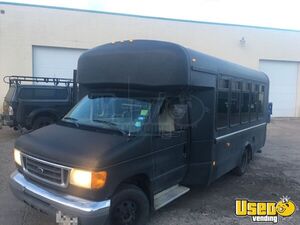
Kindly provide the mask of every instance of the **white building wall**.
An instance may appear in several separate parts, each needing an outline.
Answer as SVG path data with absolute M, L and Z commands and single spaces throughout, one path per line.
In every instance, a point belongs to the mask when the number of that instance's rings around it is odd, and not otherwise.
M 0 14 L 0 105 L 8 87 L 1 82 L 3 75 L 31 75 L 33 71 L 32 52 L 33 46 L 45 46 L 86 49 L 112 41 L 134 39 L 155 39 L 175 42 L 190 48 L 247 66 L 259 70 L 259 61 L 263 59 L 268 60 L 274 60 L 300 62 L 300 32 L 239 26 L 170 20 L 90 12 L 86 11 L 68 10 L 0 3 L 0 10 L 5 10 L 5 14 Z M 240 41 L 244 36 L 245 46 L 241 45 Z M 300 105 L 297 103 L 297 115 L 299 116 Z

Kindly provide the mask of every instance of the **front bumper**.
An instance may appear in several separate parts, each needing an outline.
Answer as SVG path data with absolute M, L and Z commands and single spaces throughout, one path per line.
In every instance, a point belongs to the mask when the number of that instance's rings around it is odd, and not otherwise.
M 54 219 L 58 212 L 59 212 L 70 217 L 78 217 L 78 222 L 82 225 L 86 224 L 91 225 L 93 224 L 102 225 L 106 223 L 109 213 L 110 204 L 110 200 L 101 201 L 97 202 L 88 200 L 47 189 L 36 184 L 25 178 L 22 174 L 16 171 L 11 174 L 10 185 L 12 191 L 16 197 L 34 208 L 38 210 L 51 215 Z

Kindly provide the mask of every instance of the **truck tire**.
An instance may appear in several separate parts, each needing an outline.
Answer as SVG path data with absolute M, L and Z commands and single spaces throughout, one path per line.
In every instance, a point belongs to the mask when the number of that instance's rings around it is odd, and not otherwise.
M 110 210 L 109 225 L 144 225 L 147 223 L 149 216 L 150 208 L 148 199 L 144 192 L 141 189 L 134 185 L 123 185 L 112 198 L 112 205 Z
M 32 127 L 33 130 L 35 130 L 48 125 L 52 124 L 54 121 L 54 119 L 52 117 L 48 116 L 39 116 L 41 117 L 37 117 L 34 121 Z
M 249 150 L 247 149 L 245 149 L 242 156 L 241 160 L 239 164 L 233 171 L 235 175 L 240 176 L 241 176 L 246 173 L 250 161 L 249 156 Z

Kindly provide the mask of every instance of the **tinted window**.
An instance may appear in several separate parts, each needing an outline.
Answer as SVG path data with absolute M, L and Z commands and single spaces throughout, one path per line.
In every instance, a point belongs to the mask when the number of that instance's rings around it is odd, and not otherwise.
M 257 105 L 258 115 L 259 118 L 262 118 L 264 114 L 264 94 L 265 94 L 264 90 L 264 86 L 262 85 L 260 85 L 260 87 L 259 92 Z
M 253 121 L 257 120 L 257 105 L 259 89 L 259 85 L 255 84 L 255 86 L 253 83 L 252 87 L 252 91 L 250 97 L 250 117 L 251 121 Z
M 245 91 L 249 91 L 250 92 L 252 87 L 251 84 L 252 83 L 244 82 L 242 85 L 242 90 Z
M 35 96 L 34 94 L 35 99 L 54 99 L 56 95 L 56 91 L 58 90 L 50 89 L 36 89 L 34 90 Z
M 19 97 L 23 99 L 36 99 L 40 100 L 45 99 L 49 100 L 54 99 L 54 100 L 58 99 L 63 100 L 61 99 L 65 99 L 69 96 L 68 95 L 67 89 L 62 89 L 44 88 L 22 88 L 20 92 Z
M 248 122 L 249 118 L 249 99 L 250 95 L 249 92 L 242 92 L 241 103 L 241 121 L 244 122 Z
M 217 112 L 217 126 L 218 128 L 225 127 L 228 125 L 228 102 L 229 92 L 227 91 L 219 91 L 218 94 Z
M 20 91 L 19 96 L 19 98 L 24 99 L 33 99 L 34 94 L 33 89 L 26 88 L 22 88 Z
M 232 92 L 231 99 L 231 103 L 230 120 L 230 124 L 233 125 L 238 124 L 240 122 L 240 118 L 239 105 L 240 93 L 234 92 L 233 94 Z
M 250 96 L 251 100 L 250 98 L 250 115 L 251 121 L 253 121 L 257 119 L 256 107 L 256 103 L 257 95 L 255 92 L 252 92 Z
M 219 89 L 228 89 L 229 87 L 229 80 L 227 79 L 220 79 L 219 82 Z
M 240 89 L 240 82 L 233 82 L 231 94 L 230 114 L 230 124 L 232 125 L 239 124 L 240 122 Z

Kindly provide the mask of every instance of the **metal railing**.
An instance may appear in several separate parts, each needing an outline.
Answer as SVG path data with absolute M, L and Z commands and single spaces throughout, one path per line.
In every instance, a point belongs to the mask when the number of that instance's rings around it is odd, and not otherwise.
M 11 86 L 14 85 L 20 85 L 26 82 L 32 82 L 36 84 L 40 83 L 43 84 L 51 84 L 57 86 L 60 84 L 62 84 L 68 86 L 71 84 L 73 85 L 73 79 L 62 78 L 46 77 L 25 76 L 5 76 L 3 79 L 3 81 Z

